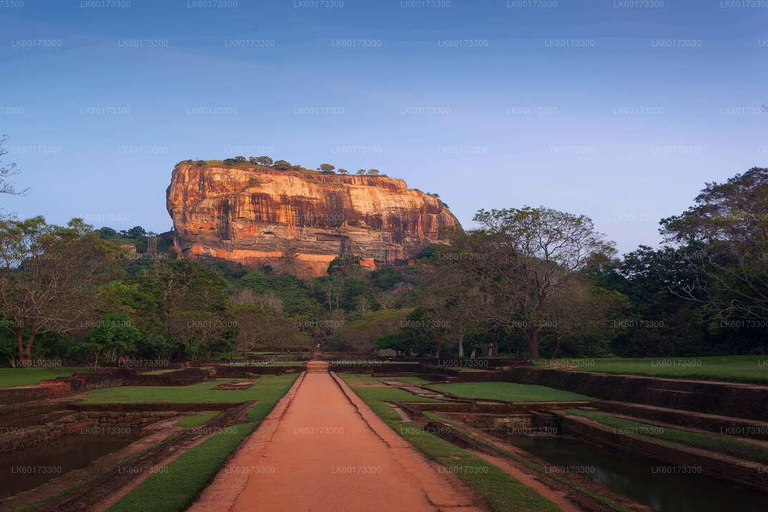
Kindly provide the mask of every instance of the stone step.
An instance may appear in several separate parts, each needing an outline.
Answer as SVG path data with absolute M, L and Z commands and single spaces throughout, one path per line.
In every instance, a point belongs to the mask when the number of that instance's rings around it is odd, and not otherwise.
M 325 361 L 310 361 L 306 363 L 306 369 L 307 373 L 328 373 L 329 369 L 329 363 Z
M 645 420 L 652 420 L 678 426 L 684 428 L 703 430 L 715 433 L 759 440 L 768 441 L 768 423 L 760 421 L 710 414 L 626 402 L 612 401 L 600 401 L 593 404 L 599 409 L 606 412 L 626 415 Z

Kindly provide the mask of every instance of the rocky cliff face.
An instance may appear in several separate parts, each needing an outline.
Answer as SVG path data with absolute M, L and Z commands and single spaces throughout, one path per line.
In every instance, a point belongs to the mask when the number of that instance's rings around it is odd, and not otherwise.
M 183 257 L 211 257 L 237 261 L 247 265 L 271 264 L 290 267 L 299 274 L 324 275 L 330 262 L 339 255 L 361 256 L 363 265 L 373 267 L 379 264 L 404 264 L 429 244 L 443 242 L 444 228 L 459 227 L 458 221 L 439 199 L 408 187 L 404 181 L 381 176 L 342 175 L 290 170 L 282 171 L 265 167 L 242 165 L 231 166 L 182 162 L 175 167 L 167 194 L 167 208 L 173 220 L 176 248 Z

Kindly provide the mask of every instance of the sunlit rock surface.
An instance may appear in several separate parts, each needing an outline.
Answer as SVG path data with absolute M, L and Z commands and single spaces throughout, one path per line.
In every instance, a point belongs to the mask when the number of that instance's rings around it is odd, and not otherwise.
M 403 180 L 380 176 L 343 175 L 293 170 L 283 171 L 255 165 L 236 164 L 232 166 L 183 162 L 176 166 L 167 193 L 167 208 L 173 220 L 176 250 L 184 257 L 215 257 L 254 266 L 267 263 L 303 274 L 320 275 L 325 273 L 330 262 L 339 255 L 355 255 L 363 258 L 361 264 L 371 268 L 383 264 L 405 264 L 429 244 L 444 242 L 449 230 L 460 225 L 440 199 L 415 189 L 409 189 Z

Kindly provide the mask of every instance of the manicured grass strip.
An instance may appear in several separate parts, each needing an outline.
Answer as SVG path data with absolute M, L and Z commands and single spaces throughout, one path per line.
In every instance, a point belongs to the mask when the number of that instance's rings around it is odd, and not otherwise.
M 415 446 L 431 459 L 445 466 L 447 470 L 455 474 L 466 484 L 482 495 L 492 510 L 501 512 L 524 511 L 551 512 L 560 511 L 559 507 L 530 488 L 518 481 L 498 467 L 443 439 L 417 428 L 404 428 L 400 427 L 399 434 Z
M 353 373 L 338 373 L 338 375 L 344 379 L 351 387 L 362 386 L 360 385 L 377 386 L 385 386 L 379 379 L 373 377 L 369 374 Z
M 199 426 L 205 423 L 220 413 L 219 411 L 209 411 L 207 412 L 202 412 L 182 419 L 175 424 L 176 426 L 181 427 L 194 427 Z
M 290 389 L 299 375 L 281 375 L 271 379 L 263 378 L 268 383 L 260 389 L 259 403 L 253 406 L 247 416 L 251 422 L 224 428 L 206 441 L 185 453 L 169 464 L 163 472 L 158 472 L 129 493 L 108 511 L 113 512 L 181 512 L 193 503 L 239 445 L 261 422 L 285 393 Z
M 277 403 L 293 385 L 300 374 L 285 374 L 287 375 L 270 376 L 274 378 L 267 378 L 267 376 L 260 378 L 259 385 L 253 387 L 255 388 L 260 386 L 260 394 L 258 403 L 251 407 L 247 415 L 248 421 L 260 421 L 267 416 Z
M 575 370 L 580 371 L 676 378 L 698 379 L 743 382 L 768 383 L 768 356 L 707 356 L 705 357 L 673 358 L 609 358 L 550 360 L 540 360 L 535 363 L 543 367 L 561 368 L 565 366 L 573 366 Z
M 237 379 L 221 379 L 206 381 L 188 386 L 130 386 L 96 389 L 85 393 L 85 403 L 139 403 L 154 402 L 187 403 L 219 402 L 224 403 L 236 403 L 262 399 L 263 395 L 276 387 L 282 389 L 285 383 L 291 383 L 297 378 L 297 374 L 287 374 L 283 375 L 267 375 L 260 377 L 252 388 L 245 390 L 215 390 L 214 388 L 223 383 L 237 381 Z
M 558 507 L 535 491 L 516 480 L 502 470 L 475 455 L 423 430 L 419 427 L 403 421 L 396 411 L 384 401 L 404 401 L 403 394 L 407 395 L 413 401 L 435 401 L 430 399 L 421 399 L 401 390 L 390 387 L 355 387 L 349 381 L 348 383 L 366 404 L 392 428 L 431 459 L 445 466 L 447 470 L 456 474 L 459 478 L 483 496 L 493 512 L 516 512 L 531 511 L 552 512 L 559 511 Z
M 160 375 L 180 371 L 183 369 L 177 368 L 172 368 L 168 369 L 163 369 L 140 372 L 143 375 Z
M 112 512 L 181 512 L 191 505 L 216 474 L 229 456 L 237 447 L 255 428 L 256 422 L 227 427 L 199 445 L 178 457 L 161 472 L 155 474 L 129 493 L 108 511 Z
M 768 464 L 768 449 L 758 444 L 746 442 L 724 436 L 698 433 L 634 421 L 605 414 L 590 411 L 572 410 L 567 410 L 566 413 L 596 421 L 601 424 L 612 427 L 617 431 L 627 434 L 656 439 L 721 453 L 745 460 Z
M 537 385 L 531 385 L 503 382 L 479 382 L 475 383 L 435 384 L 428 387 L 450 393 L 459 397 L 500 400 L 514 402 L 536 402 L 559 401 L 590 401 L 595 399 L 587 396 Z
M 383 406 L 390 410 L 395 410 L 391 407 L 383 402 L 387 401 L 412 402 L 440 402 L 437 400 L 426 397 L 420 397 L 400 389 L 392 387 L 364 387 L 356 387 L 355 390 L 361 397 L 365 395 L 369 400 L 381 402 Z
M 42 380 L 53 379 L 60 377 L 66 377 L 76 373 L 88 373 L 93 371 L 93 368 L 83 367 L 48 367 L 44 368 L 0 368 L 0 388 L 5 388 L 25 386 L 29 386 L 37 384 Z

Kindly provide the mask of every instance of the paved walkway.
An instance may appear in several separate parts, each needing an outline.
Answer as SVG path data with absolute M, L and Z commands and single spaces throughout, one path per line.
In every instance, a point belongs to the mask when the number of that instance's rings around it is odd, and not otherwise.
M 454 475 L 439 470 L 380 420 L 344 383 L 327 372 L 327 364 L 311 364 L 309 369 L 209 486 L 190 511 L 311 511 L 315 512 L 414 511 L 479 511 L 484 509 L 475 505 L 475 498 Z

